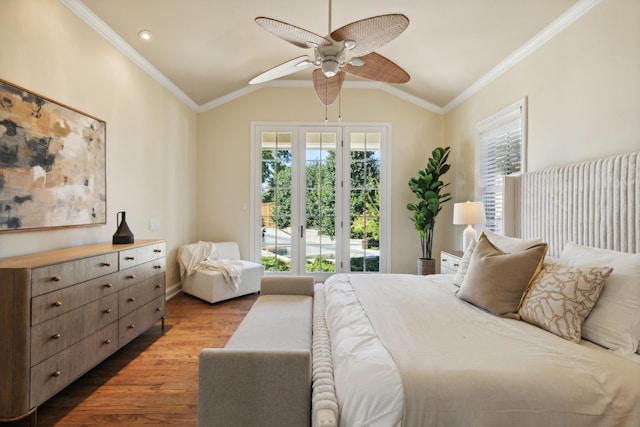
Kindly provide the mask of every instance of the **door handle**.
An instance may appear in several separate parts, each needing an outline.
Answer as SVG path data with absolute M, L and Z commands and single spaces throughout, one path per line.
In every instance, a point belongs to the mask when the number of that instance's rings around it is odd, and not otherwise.
M 300 238 L 303 238 L 303 234 L 304 226 L 301 225 L 300 228 Z

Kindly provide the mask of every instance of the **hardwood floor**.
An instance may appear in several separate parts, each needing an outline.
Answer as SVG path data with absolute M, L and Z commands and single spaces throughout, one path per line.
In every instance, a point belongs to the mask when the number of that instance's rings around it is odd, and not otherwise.
M 155 425 L 188 427 L 196 425 L 197 409 L 198 359 L 200 350 L 205 347 L 223 347 L 258 297 L 257 293 L 212 305 L 187 295 L 179 294 L 167 302 L 165 332 L 161 330 L 160 322 L 38 408 L 37 423 L 38 427 L 61 426 L 126 426 Z M 0 427 L 20 427 L 29 425 L 29 418 L 6 424 L 0 423 Z

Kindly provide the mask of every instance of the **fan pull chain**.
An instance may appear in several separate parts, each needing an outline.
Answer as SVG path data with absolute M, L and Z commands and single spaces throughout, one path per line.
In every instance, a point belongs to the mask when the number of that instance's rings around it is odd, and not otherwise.
M 341 124 L 341 90 L 340 88 L 338 96 L 339 102 L 338 123 L 339 127 Z
M 325 77 L 325 121 L 325 127 L 329 126 L 328 125 L 328 107 L 327 103 L 328 91 L 328 78 Z

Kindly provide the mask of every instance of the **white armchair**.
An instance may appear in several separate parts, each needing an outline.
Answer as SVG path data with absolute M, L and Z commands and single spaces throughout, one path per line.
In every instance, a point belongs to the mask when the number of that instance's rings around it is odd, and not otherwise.
M 202 251 L 203 241 L 183 246 L 178 250 L 178 261 L 180 265 L 182 281 L 182 291 L 208 302 L 213 303 L 260 291 L 260 283 L 264 273 L 264 265 L 240 259 L 239 245 L 235 242 L 225 242 L 213 243 L 213 250 L 211 254 L 204 254 L 204 259 L 222 260 L 233 260 L 235 265 L 242 264 L 240 279 L 237 290 L 227 282 L 222 272 L 209 269 L 198 269 L 189 274 L 185 271 L 185 266 L 193 265 L 193 256 L 203 257 Z

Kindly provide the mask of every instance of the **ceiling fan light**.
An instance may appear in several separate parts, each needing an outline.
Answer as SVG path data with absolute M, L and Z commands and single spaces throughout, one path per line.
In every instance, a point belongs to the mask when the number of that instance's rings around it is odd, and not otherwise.
M 322 71 L 324 75 L 328 78 L 330 78 L 336 75 L 339 69 L 339 63 L 334 60 L 325 60 L 322 64 Z
M 344 42 L 344 46 L 345 48 L 350 50 L 354 48 L 356 46 L 357 42 L 354 40 L 345 40 Z
M 353 57 L 348 63 L 353 66 L 360 67 L 364 65 L 365 63 L 365 61 L 360 57 Z

